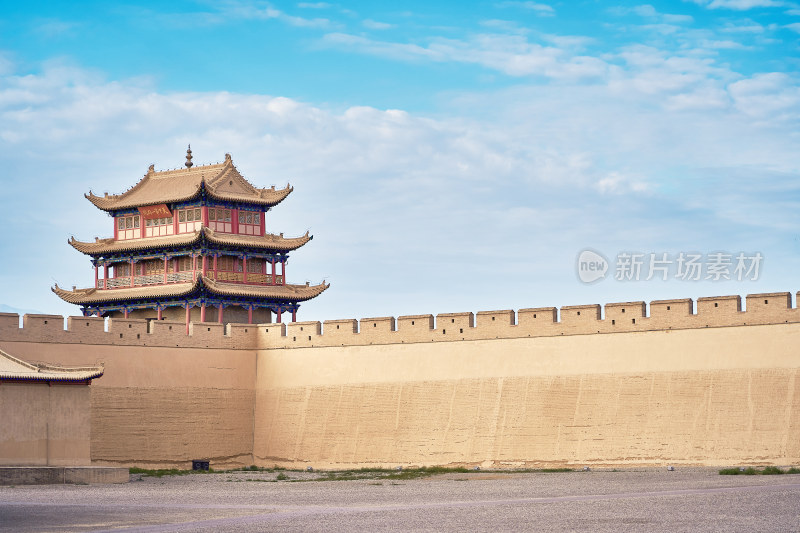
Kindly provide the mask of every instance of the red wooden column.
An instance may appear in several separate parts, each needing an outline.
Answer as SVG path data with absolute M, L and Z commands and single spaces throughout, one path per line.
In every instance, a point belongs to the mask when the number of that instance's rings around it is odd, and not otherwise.
M 232 218 L 232 233 L 237 234 L 239 233 L 239 219 L 238 215 L 239 211 L 238 209 L 233 209 L 231 210 Z
M 99 283 L 99 266 L 97 265 L 96 264 L 94 268 L 95 278 L 95 288 L 100 288 L 98 287 Z
M 106 289 L 107 289 L 107 283 L 109 271 L 109 267 L 107 263 L 104 266 L 104 281 L 103 288 Z
M 296 310 L 292 310 L 292 322 L 296 322 Z
M 248 282 L 247 258 L 247 255 L 243 256 L 243 282 L 246 283 Z
M 252 324 L 253 322 L 253 308 L 254 307 L 250 306 L 248 308 L 248 324 Z
M 159 306 L 157 309 L 157 320 L 163 320 L 163 311 L 161 307 Z
M 207 304 L 203 303 L 201 305 L 201 311 L 200 322 L 205 322 L 206 320 L 206 305 Z
M 271 259 L 272 271 L 272 279 L 271 283 L 272 285 L 276 285 L 276 263 L 274 258 Z
M 164 260 L 164 283 L 165 285 L 168 281 L 168 259 L 165 255 Z
M 279 311 L 277 313 L 277 323 L 280 323 L 282 321 L 281 316 L 282 316 L 282 312 L 279 308 Z
M 128 308 L 125 308 L 124 311 L 124 318 L 126 318 L 127 319 L 129 315 L 129 311 Z
M 185 329 L 187 336 L 189 333 L 190 313 L 190 307 L 187 301 L 186 306 L 185 325 Z
M 202 226 L 207 227 L 209 226 L 209 215 L 208 208 L 207 204 L 202 206 L 201 216 L 201 220 Z
M 281 263 L 282 268 L 281 269 L 282 277 L 282 281 L 281 285 L 285 285 L 286 283 L 286 259 L 284 259 Z
M 133 260 L 131 258 L 130 265 L 130 286 L 134 288 L 134 282 L 135 278 L 134 271 L 135 264 Z
M 223 306 L 220 302 L 218 309 L 218 322 L 221 323 L 223 322 Z
M 265 234 L 265 217 L 266 213 L 265 212 L 261 212 L 260 214 L 260 218 L 259 235 L 262 236 Z
M 218 276 L 218 271 L 217 262 L 218 254 L 214 254 L 213 259 L 213 263 L 214 279 L 216 280 Z

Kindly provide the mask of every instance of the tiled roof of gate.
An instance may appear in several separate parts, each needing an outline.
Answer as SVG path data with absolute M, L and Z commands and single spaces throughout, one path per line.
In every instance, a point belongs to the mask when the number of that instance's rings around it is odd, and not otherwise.
M 66 302 L 79 305 L 88 305 L 106 302 L 120 302 L 145 298 L 159 298 L 178 297 L 190 294 L 199 288 L 201 280 L 210 293 L 221 295 L 279 299 L 291 301 L 304 301 L 316 297 L 331 285 L 324 282 L 318 285 L 256 285 L 216 281 L 208 277 L 202 276 L 195 282 L 110 289 L 101 289 L 89 288 L 69 290 L 62 289 L 57 285 L 51 290 Z
M 155 171 L 153 165 L 139 182 L 122 194 L 115 195 L 97 196 L 91 193 L 84 195 L 98 208 L 107 211 L 112 211 L 151 205 L 184 201 L 194 198 L 199 194 L 201 185 L 205 184 L 208 196 L 215 199 L 271 206 L 278 204 L 292 192 L 293 188 L 288 185 L 283 189 L 268 188 L 260 189 L 253 186 L 239 173 L 227 153 L 223 163 L 164 171 Z
M 215 231 L 205 226 L 200 230 L 189 233 L 155 237 L 147 237 L 138 239 L 118 240 L 111 238 L 99 239 L 94 242 L 88 242 L 78 241 L 73 237 L 67 242 L 79 251 L 88 255 L 99 255 L 117 252 L 123 252 L 153 249 L 170 246 L 190 245 L 200 240 L 201 235 L 205 235 L 210 242 L 214 243 L 277 251 L 290 251 L 299 248 L 313 238 L 308 232 L 304 236 L 288 238 L 281 235 L 267 234 L 262 236 L 233 234 L 229 234 Z
M 21 380 L 82 382 L 97 378 L 103 375 L 104 369 L 102 365 L 96 366 L 74 367 L 63 367 L 39 363 L 35 364 L 29 363 L 0 350 L 0 380 Z

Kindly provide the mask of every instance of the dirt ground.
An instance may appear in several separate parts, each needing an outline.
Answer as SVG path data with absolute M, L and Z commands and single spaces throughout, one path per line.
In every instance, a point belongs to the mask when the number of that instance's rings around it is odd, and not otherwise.
M 677 468 L 674 472 L 663 469 L 553 473 L 504 473 L 488 472 L 448 473 L 424 478 L 401 480 L 371 478 L 346 481 L 316 481 L 317 473 L 285 472 L 278 481 L 279 472 L 238 472 L 180 476 L 146 477 L 119 485 L 64 485 L 0 487 L 0 531 L 28 532 L 39 531 L 231 531 L 327 531 L 501 531 L 640 532 L 800 531 L 800 475 L 760 476 L 720 476 L 716 469 Z

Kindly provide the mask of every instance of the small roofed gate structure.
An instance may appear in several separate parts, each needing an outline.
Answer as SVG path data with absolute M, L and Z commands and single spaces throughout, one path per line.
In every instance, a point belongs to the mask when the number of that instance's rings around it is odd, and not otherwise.
M 289 252 L 298 249 L 313 238 L 308 234 L 292 238 L 266 232 L 266 214 L 292 192 L 292 187 L 257 189 L 240 174 L 227 153 L 223 163 L 194 167 L 189 147 L 184 169 L 155 171 L 153 165 L 135 186 L 120 195 L 85 195 L 96 207 L 107 212 L 114 220 L 113 237 L 84 242 L 71 238 L 68 244 L 90 257 L 94 266 L 94 287 L 66 290 L 56 285 L 52 290 L 65 301 L 80 305 L 85 316 L 185 320 L 188 335 L 190 321 L 227 323 L 231 322 L 270 323 L 274 312 L 277 323 L 289 312 L 294 323 L 301 302 L 316 297 L 329 287 L 327 283 L 295 285 L 286 283 L 286 268 Z
M 0 350 L 0 412 L 2 416 L 0 427 L 0 466 L 27 465 L 74 466 L 90 464 L 90 395 L 88 385 L 104 373 L 103 365 L 76 367 L 63 367 L 54 365 L 28 362 Z

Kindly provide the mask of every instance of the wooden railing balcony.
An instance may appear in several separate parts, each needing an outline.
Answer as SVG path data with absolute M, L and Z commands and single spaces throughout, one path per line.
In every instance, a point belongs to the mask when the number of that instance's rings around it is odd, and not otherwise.
M 244 273 L 238 272 L 219 271 L 216 274 L 212 271 L 206 273 L 206 277 L 221 281 L 257 285 L 283 285 L 283 275 L 276 275 L 274 282 L 271 274 L 248 273 L 246 283 L 244 279 Z M 137 287 L 170 284 L 183 283 L 193 280 L 193 276 L 199 276 L 201 272 L 185 271 L 181 272 L 171 272 L 166 274 L 166 281 L 163 273 L 134 276 L 133 287 Z M 128 288 L 132 286 L 130 276 L 119 277 L 97 280 L 96 289 L 111 289 Z

